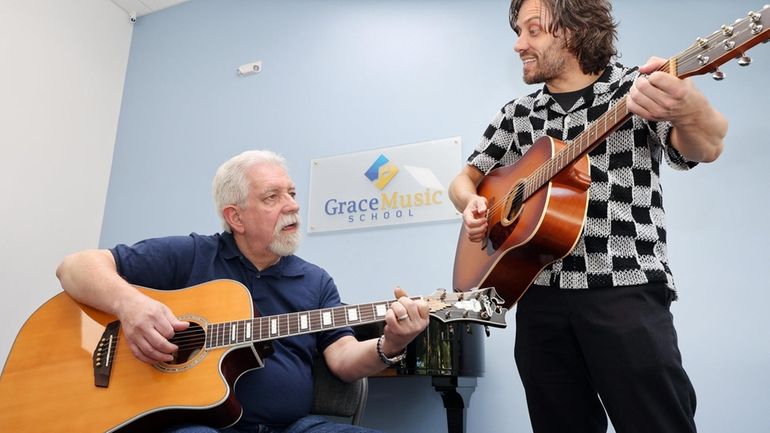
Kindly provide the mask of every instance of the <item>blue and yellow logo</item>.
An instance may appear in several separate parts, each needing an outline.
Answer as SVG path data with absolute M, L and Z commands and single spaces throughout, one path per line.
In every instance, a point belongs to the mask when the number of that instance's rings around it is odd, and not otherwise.
M 399 171 L 398 167 L 387 158 L 381 154 L 374 162 L 365 173 L 365 176 L 380 190 L 384 189 L 387 185 L 395 176 Z

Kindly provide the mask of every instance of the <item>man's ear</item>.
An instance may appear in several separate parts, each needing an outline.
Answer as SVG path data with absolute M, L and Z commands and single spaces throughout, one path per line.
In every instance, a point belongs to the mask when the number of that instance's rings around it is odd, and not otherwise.
M 231 205 L 224 208 L 222 212 L 223 217 L 225 221 L 230 227 L 233 232 L 239 233 L 243 233 L 243 224 L 241 220 L 239 211 L 237 207 L 233 205 Z

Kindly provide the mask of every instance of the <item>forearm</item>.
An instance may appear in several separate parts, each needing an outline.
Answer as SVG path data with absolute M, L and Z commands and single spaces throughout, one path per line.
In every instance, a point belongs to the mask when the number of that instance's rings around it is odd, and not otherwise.
M 344 337 L 333 344 L 337 346 L 326 354 L 325 359 L 330 370 L 342 380 L 346 382 L 351 382 L 360 378 L 372 375 L 388 367 L 379 357 L 377 350 L 377 338 L 364 341 L 358 341 L 353 337 Z M 391 346 L 391 342 L 385 339 L 382 344 L 382 351 L 388 357 L 397 356 L 404 348 Z
M 645 119 L 657 121 L 670 121 L 673 127 L 670 138 L 672 146 L 688 160 L 698 162 L 710 162 L 716 160 L 722 151 L 724 138 L 727 131 L 727 121 L 723 115 L 713 108 L 705 96 L 694 85 L 691 79 L 681 79 L 669 73 L 658 70 L 667 60 L 653 56 L 645 65 L 639 67 L 640 73 L 645 74 L 636 80 L 629 92 L 626 102 L 627 110 Z
M 99 310 L 113 315 L 117 315 L 120 300 L 127 296 L 138 294 L 138 292 L 117 273 L 115 262 L 109 250 L 86 250 L 67 256 L 57 268 L 56 275 L 65 291 L 76 300 Z
M 461 172 L 454 178 L 449 187 L 449 196 L 456 209 L 460 212 L 463 212 L 472 198 L 477 196 L 477 186 L 483 175 L 479 170 L 474 167 L 469 166 L 465 166 Z
M 722 114 L 715 110 L 706 102 L 706 106 L 701 112 L 682 121 L 672 122 L 673 126 L 671 134 L 671 143 L 687 160 L 699 162 L 712 162 L 718 158 L 723 148 L 723 140 L 727 132 L 728 122 Z
M 397 287 L 394 291 L 397 302 L 392 303 L 385 315 L 385 324 L 383 337 L 363 341 L 359 341 L 351 336 L 344 336 L 327 347 L 323 354 L 329 370 L 343 380 L 349 382 L 381 371 L 389 365 L 380 357 L 392 358 L 401 353 L 412 340 L 428 326 L 429 320 L 429 306 L 425 300 L 412 300 L 403 289 Z M 380 344 L 378 349 L 378 340 Z

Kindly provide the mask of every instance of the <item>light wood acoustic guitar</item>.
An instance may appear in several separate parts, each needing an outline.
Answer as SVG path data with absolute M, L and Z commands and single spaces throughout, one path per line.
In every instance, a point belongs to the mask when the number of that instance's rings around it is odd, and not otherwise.
M 494 286 L 505 301 L 504 306 L 509 308 L 518 301 L 536 277 L 547 265 L 569 254 L 579 240 L 585 222 L 591 181 L 588 153 L 632 117 L 627 109 L 624 97 L 568 144 L 548 136 L 538 139 L 516 164 L 495 169 L 484 177 L 477 190 L 488 202 L 486 239 L 480 243 L 469 241 L 464 226 L 459 235 L 454 265 L 453 288 L 462 291 L 478 287 Z M 705 38 L 697 38 L 696 42 L 682 53 L 669 59 L 660 69 L 681 78 L 712 72 L 715 79 L 720 80 L 725 76 L 717 67 L 737 57 L 741 65 L 748 65 L 752 60 L 744 54 L 748 49 L 770 38 L 770 8 L 766 6 L 759 12 L 753 12 Z
M 262 367 L 264 357 L 272 351 L 271 341 L 297 335 L 384 321 L 385 313 L 393 301 L 388 301 L 260 317 L 255 317 L 251 296 L 245 286 L 232 280 L 218 280 L 180 290 L 162 291 L 136 287 L 145 294 L 167 305 L 180 319 L 191 322 L 190 328 L 175 335 L 171 341 L 180 347 L 173 362 L 150 365 L 135 358 L 124 339 L 117 318 L 79 304 L 63 292 L 55 296 L 33 313 L 19 332 L 0 377 L 0 432 L 158 432 L 167 427 L 181 423 L 199 423 L 222 428 L 234 423 L 241 417 L 241 407 L 233 393 L 235 381 L 246 371 Z M 502 301 L 492 287 L 469 292 L 450 293 L 440 290 L 426 297 L 431 316 L 445 322 L 467 321 L 504 328 L 506 310 L 499 305 Z

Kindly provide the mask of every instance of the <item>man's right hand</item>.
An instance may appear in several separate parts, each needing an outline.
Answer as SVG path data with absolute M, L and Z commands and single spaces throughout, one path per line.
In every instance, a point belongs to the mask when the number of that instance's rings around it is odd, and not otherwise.
M 167 306 L 145 295 L 123 279 L 118 273 L 114 257 L 108 249 L 100 250 L 85 250 L 68 255 L 57 268 L 56 273 L 65 291 L 76 300 L 96 309 L 115 316 L 120 320 L 126 339 L 133 354 L 139 359 L 147 363 L 168 362 L 173 360 L 172 354 L 177 350 L 177 346 L 169 342 L 176 332 L 189 328 L 189 323 L 178 320 Z
M 137 292 L 135 296 L 131 296 L 123 300 L 117 307 L 119 319 L 130 348 L 133 354 L 142 361 L 152 364 L 158 362 L 169 362 L 174 359 L 172 355 L 179 348 L 168 340 L 177 332 L 182 331 L 189 327 L 189 322 L 179 321 L 167 306 L 143 294 Z
M 470 241 L 475 242 L 482 242 L 486 237 L 488 225 L 487 216 L 487 199 L 478 195 L 473 195 L 469 200 L 463 212 L 463 219 L 464 227 Z

